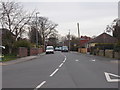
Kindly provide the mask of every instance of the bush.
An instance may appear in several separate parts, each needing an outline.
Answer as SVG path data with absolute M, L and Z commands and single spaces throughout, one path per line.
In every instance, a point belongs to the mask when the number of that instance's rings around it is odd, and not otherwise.
M 31 43 L 29 41 L 25 40 L 19 40 L 21 41 L 16 41 L 14 44 L 14 46 L 15 48 L 22 47 L 30 48 L 31 47 Z

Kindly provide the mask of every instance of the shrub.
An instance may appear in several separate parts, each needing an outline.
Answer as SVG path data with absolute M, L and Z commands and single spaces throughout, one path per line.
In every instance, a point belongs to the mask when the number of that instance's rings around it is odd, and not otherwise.
M 31 47 L 31 43 L 29 41 L 25 40 L 19 40 L 21 41 L 16 41 L 14 44 L 14 46 L 15 48 L 22 47 L 30 48 Z

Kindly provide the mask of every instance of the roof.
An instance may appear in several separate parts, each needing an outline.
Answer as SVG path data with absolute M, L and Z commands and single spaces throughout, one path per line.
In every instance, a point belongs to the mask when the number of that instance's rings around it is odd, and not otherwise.
M 89 41 L 88 43 L 116 43 L 118 40 L 114 37 L 106 33 L 103 33 L 101 34 L 95 38 Z

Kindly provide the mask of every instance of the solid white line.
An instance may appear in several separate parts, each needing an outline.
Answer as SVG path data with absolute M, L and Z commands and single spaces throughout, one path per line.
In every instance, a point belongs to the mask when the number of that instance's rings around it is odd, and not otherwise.
M 36 87 L 37 88 L 33 90 L 37 90 L 37 89 L 42 87 L 46 82 L 47 81 L 43 81 L 41 84 Z
M 61 63 L 59 67 L 62 67 L 63 63 Z
M 60 69 L 56 69 L 50 76 L 51 77 Z

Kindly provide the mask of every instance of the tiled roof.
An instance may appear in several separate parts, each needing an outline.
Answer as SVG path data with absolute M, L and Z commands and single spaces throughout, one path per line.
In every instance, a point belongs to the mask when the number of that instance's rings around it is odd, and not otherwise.
M 118 40 L 114 37 L 106 33 L 102 33 L 102 34 L 95 38 L 89 41 L 88 43 L 116 43 L 117 41 Z

